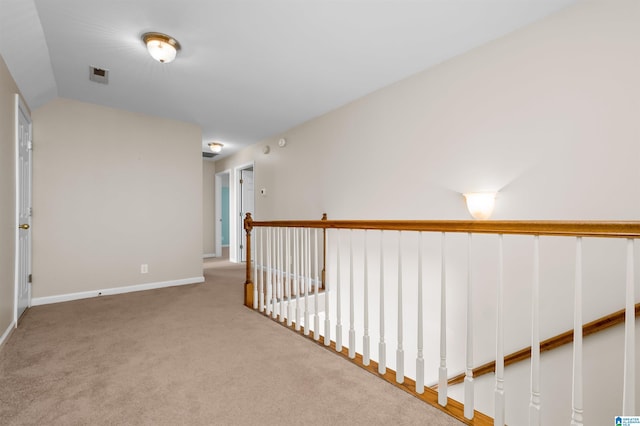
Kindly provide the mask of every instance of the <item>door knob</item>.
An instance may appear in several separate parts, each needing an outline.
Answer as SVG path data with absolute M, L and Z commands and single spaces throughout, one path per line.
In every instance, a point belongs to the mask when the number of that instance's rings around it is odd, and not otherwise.
M 18 227 L 18 228 L 26 230 L 30 228 L 30 225 L 28 224 L 20 224 Z

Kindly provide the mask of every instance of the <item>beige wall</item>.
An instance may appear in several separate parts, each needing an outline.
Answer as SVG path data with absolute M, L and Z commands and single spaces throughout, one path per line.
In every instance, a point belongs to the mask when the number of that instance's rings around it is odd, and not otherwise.
M 203 242 L 203 255 L 211 255 L 215 253 L 215 208 L 215 176 L 216 170 L 215 163 L 209 160 L 203 160 L 202 186 L 203 192 L 202 196 L 203 200 L 203 230 L 202 234 Z
M 627 0 L 585 1 L 521 30 L 360 99 L 215 163 L 220 171 L 254 160 L 256 189 L 266 188 L 268 195 L 256 199 L 256 219 L 318 219 L 323 211 L 334 219 L 469 219 L 461 193 L 482 190 L 500 190 L 493 219 L 636 220 L 640 219 L 640 54 L 640 2 Z M 541 242 L 541 338 L 548 338 L 573 327 L 574 241 L 543 238 Z M 624 307 L 624 242 L 585 239 L 583 307 L 585 323 Z M 507 353 L 530 345 L 531 241 L 506 237 L 505 342 Z M 495 359 L 496 240 L 479 236 L 474 237 L 474 358 L 478 364 Z M 448 363 L 450 373 L 463 371 L 465 350 L 466 240 L 454 235 L 447 239 Z M 552 389 L 570 368 L 544 370 L 543 425 L 568 423 L 571 393 Z M 432 251 L 426 255 L 426 324 L 439 324 L 439 239 L 430 235 Z M 406 369 L 410 372 L 415 333 L 414 282 L 406 278 L 404 290 Z M 507 424 L 526 424 L 528 397 L 513 397 L 517 383 L 507 377 L 509 390 Z M 437 380 L 438 330 L 434 325 L 425 332 L 428 382 Z M 394 318 L 396 283 L 392 267 L 386 278 L 387 318 Z M 590 404 L 584 424 L 606 424 L 610 414 Z M 603 398 L 598 386 L 588 386 L 585 402 Z M 620 383 L 608 391 L 614 404 L 620 404 Z M 393 321 L 386 330 L 387 345 L 395 345 Z M 343 294 L 348 294 L 349 271 L 342 271 Z M 492 395 L 492 388 L 478 388 L 476 395 Z M 287 148 L 278 148 L 277 139 L 287 137 Z M 636 243 L 636 266 L 640 266 L 640 242 Z M 387 351 L 387 361 L 393 365 L 395 353 Z M 368 331 L 376 339 L 376 320 Z M 370 293 L 370 306 L 376 306 L 376 295 Z M 389 249 L 394 253 L 397 244 L 394 236 Z M 356 302 L 356 321 L 363 316 Z M 263 145 L 270 145 L 270 154 L 263 154 Z M 405 264 L 404 274 L 416 273 Z M 407 251 L 410 260 L 416 249 Z M 345 327 L 342 341 L 348 341 Z M 491 414 L 492 407 L 480 407 Z
M 216 162 L 220 170 L 255 159 L 256 188 L 266 187 L 268 196 L 257 198 L 258 219 L 317 218 L 325 210 L 331 218 L 468 219 L 461 193 L 482 190 L 500 190 L 493 219 L 637 219 L 640 215 L 639 127 L 640 71 L 640 5 L 630 0 L 585 2 L 356 101 L 245 150 L 238 155 Z M 275 142 L 282 136 L 288 138 L 288 146 L 280 149 Z M 262 145 L 270 144 L 271 154 L 263 155 Z
M 117 287 L 202 277 L 202 191 L 201 130 L 195 125 L 64 99 L 57 99 L 33 112 L 34 134 L 34 161 L 33 270 L 34 281 L 32 297 L 36 298 Z M 140 274 L 140 264 L 148 264 L 149 274 Z
M 1 55 L 0 56 L 0 204 L 2 208 L 0 214 L 0 337 L 11 324 L 14 318 L 14 303 L 15 279 L 14 275 L 15 261 L 15 232 L 16 222 L 15 211 L 16 207 L 15 200 L 15 94 L 19 92 L 15 83 Z

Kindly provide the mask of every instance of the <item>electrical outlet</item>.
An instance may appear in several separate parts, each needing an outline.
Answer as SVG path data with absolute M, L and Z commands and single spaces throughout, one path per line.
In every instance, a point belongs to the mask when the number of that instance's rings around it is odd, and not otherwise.
M 141 264 L 140 271 L 141 274 L 145 274 L 148 273 L 148 264 Z

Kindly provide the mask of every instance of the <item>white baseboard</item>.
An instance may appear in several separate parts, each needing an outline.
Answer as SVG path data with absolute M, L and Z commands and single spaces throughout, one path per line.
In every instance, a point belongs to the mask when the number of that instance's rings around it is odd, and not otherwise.
M 199 277 L 195 277 L 177 280 L 151 283 L 97 290 L 59 295 L 34 298 L 31 301 L 31 306 L 36 306 L 63 302 L 81 299 L 97 297 L 107 295 L 111 295 L 127 293 L 168 287 L 191 284 L 205 282 L 203 275 Z
M 209 253 L 207 254 L 203 254 L 203 259 L 210 258 L 212 258 L 217 257 L 216 253 Z
M 11 335 L 15 328 L 15 321 L 12 321 L 9 326 L 0 338 L 0 348 L 2 347 L 5 342 L 9 337 Z

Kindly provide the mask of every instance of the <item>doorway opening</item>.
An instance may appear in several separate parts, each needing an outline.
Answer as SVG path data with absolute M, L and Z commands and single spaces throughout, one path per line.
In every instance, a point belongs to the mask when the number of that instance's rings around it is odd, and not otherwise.
M 230 223 L 230 170 L 226 170 L 215 175 L 215 245 L 215 256 L 218 258 L 224 258 L 229 259 L 230 255 L 229 250 L 231 242 Z
M 246 262 L 247 258 L 244 225 L 244 220 L 248 212 L 254 215 L 255 200 L 254 195 L 254 170 L 253 163 L 236 168 L 235 179 L 237 185 L 235 193 L 236 197 L 237 221 L 235 226 L 237 238 L 235 245 L 237 255 L 234 258 L 239 262 Z M 233 247 L 232 245 L 231 255 L 233 259 Z

